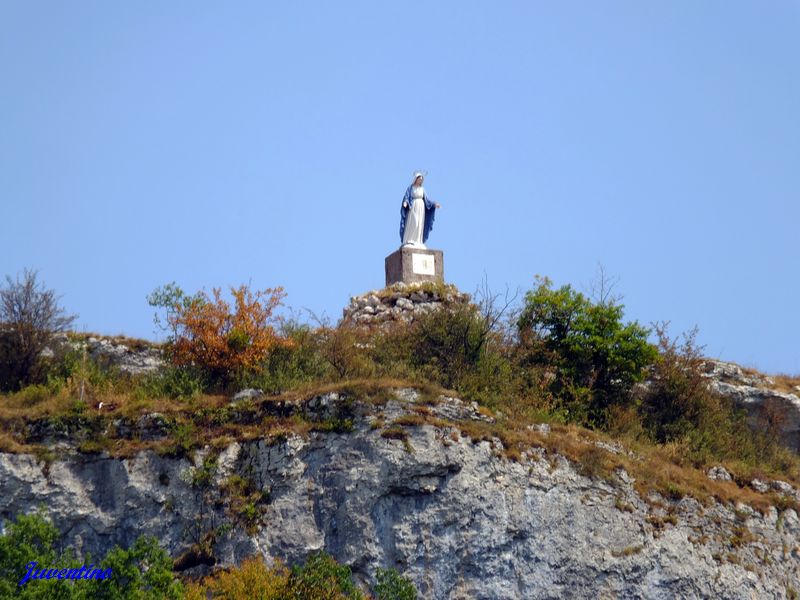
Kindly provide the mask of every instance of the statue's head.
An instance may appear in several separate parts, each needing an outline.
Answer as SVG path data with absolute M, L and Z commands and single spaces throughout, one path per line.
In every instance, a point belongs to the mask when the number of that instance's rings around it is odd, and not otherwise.
M 424 177 L 423 173 L 418 171 L 419 172 L 415 172 L 414 177 L 414 182 L 413 180 L 414 185 L 422 185 L 424 178 Z

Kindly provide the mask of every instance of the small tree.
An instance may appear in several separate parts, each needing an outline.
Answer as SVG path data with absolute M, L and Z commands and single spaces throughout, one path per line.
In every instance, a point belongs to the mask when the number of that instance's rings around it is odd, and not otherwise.
M 37 280 L 37 271 L 25 269 L 21 279 L 19 275 L 14 279 L 7 275 L 6 284 L 0 291 L 0 390 L 15 390 L 42 379 L 43 375 L 41 356 L 42 352 L 50 342 L 54 333 L 67 331 L 78 315 L 69 315 L 59 306 L 58 297 L 53 290 L 45 289 L 44 285 Z
M 169 341 L 169 355 L 174 365 L 199 367 L 208 373 L 212 379 L 225 385 L 244 370 L 260 371 L 270 351 L 278 345 L 285 345 L 289 343 L 275 332 L 273 313 L 285 296 L 282 288 L 273 288 L 252 292 L 246 284 L 236 288 L 231 288 L 234 305 L 223 299 L 219 288 L 213 288 L 211 298 L 204 291 L 188 297 L 178 288 L 173 289 L 159 288 L 150 297 L 151 304 L 166 308 L 167 327 L 173 332 Z
M 524 308 L 518 319 L 519 340 L 526 358 L 531 363 L 551 367 L 555 372 L 552 391 L 564 401 L 572 421 L 604 426 L 608 407 L 629 403 L 629 391 L 632 384 L 643 379 L 645 368 L 655 360 L 658 351 L 647 341 L 649 331 L 635 322 L 623 323 L 623 306 L 611 300 L 595 303 L 567 285 L 555 290 L 548 278 L 538 278 L 536 288 L 527 293 Z

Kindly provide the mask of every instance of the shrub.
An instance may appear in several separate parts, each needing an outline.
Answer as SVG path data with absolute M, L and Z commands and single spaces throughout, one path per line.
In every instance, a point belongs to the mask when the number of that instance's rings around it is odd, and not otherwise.
M 162 317 L 157 311 L 154 315 L 154 324 L 160 329 L 169 333 L 169 338 L 174 339 L 178 337 L 179 331 L 177 320 L 178 314 L 189 309 L 193 301 L 202 300 L 203 295 L 199 293 L 192 296 L 187 295 L 174 281 L 157 288 L 147 296 L 148 304 L 158 309 L 162 309 L 166 314 Z
M 158 544 L 156 538 L 148 536 L 138 537 L 130 549 L 123 549 L 117 546 L 111 549 L 101 563 L 103 569 L 111 568 L 113 576 L 101 586 L 97 586 L 94 597 L 100 599 L 112 599 L 133 598 L 145 600 L 168 599 L 179 599 L 183 597 L 183 586 L 172 574 L 172 559 Z
M 386 569 L 378 568 L 376 575 L 377 583 L 374 591 L 376 596 L 376 600 L 416 600 L 418 596 L 416 588 L 410 580 L 400 575 L 394 568 Z
M 375 366 L 370 357 L 369 347 L 371 342 L 371 334 L 346 323 L 341 323 L 335 327 L 324 325 L 319 328 L 317 332 L 320 350 L 320 354 L 329 365 L 338 379 L 343 379 L 357 377 L 368 377 L 375 374 Z
M 277 346 L 269 355 L 263 367 L 262 375 L 258 381 L 258 385 L 246 386 L 241 387 L 257 387 L 272 393 L 277 393 L 300 384 L 323 379 L 328 374 L 328 367 L 324 358 L 320 352 L 318 334 L 312 330 L 309 325 L 290 320 L 281 321 L 279 332 L 290 343 Z
M 349 567 L 338 564 L 331 556 L 324 552 L 320 552 L 310 556 L 304 565 L 293 567 L 290 579 L 291 598 L 298 600 L 362 600 L 364 596 L 352 581 L 352 574 Z
M 608 300 L 595 303 L 567 285 L 554 290 L 550 280 L 539 278 L 537 287 L 526 294 L 525 304 L 517 323 L 520 344 L 528 362 L 535 365 L 546 365 L 554 368 L 553 391 L 567 405 L 571 420 L 583 424 L 601 426 L 605 424 L 608 410 L 612 406 L 629 404 L 629 391 L 632 384 L 643 379 L 646 367 L 656 359 L 657 351 L 647 340 L 649 331 L 635 322 L 623 323 L 623 306 Z
M 668 337 L 665 325 L 657 325 L 656 332 L 658 339 L 659 356 L 653 367 L 652 374 L 647 390 L 641 400 L 640 410 L 643 422 L 652 439 L 660 443 L 665 443 L 680 439 L 694 430 L 702 429 L 714 414 L 718 420 L 724 410 L 721 398 L 711 391 L 701 369 L 702 359 L 701 350 L 695 343 L 697 329 L 685 335 L 683 344 Z
M 87 356 L 84 350 L 71 348 L 59 354 L 58 359 L 53 361 L 48 374 L 48 386 L 53 394 L 65 388 L 71 394 L 84 399 L 97 399 L 108 393 L 118 384 L 126 389 L 128 382 L 120 379 L 118 370 L 114 367 L 104 367 Z
M 46 386 L 38 384 L 33 384 L 23 388 L 14 394 L 11 398 L 11 404 L 18 407 L 30 408 L 46 400 L 51 397 L 51 390 Z
M 306 563 L 295 567 L 290 571 L 278 560 L 273 567 L 268 567 L 261 556 L 255 556 L 244 560 L 241 565 L 225 570 L 220 570 L 199 582 L 187 585 L 186 600 L 204 600 L 211 596 L 225 600 L 237 600 L 241 598 L 257 598 L 261 600 L 341 600 L 365 598 L 352 581 L 350 569 L 339 564 L 323 551 L 309 557 Z M 411 581 L 399 575 L 395 569 L 379 569 L 376 575 L 375 600 L 416 600 L 417 592 Z
M 660 443 L 678 442 L 685 450 L 685 458 L 696 464 L 705 464 L 726 459 L 734 459 L 753 463 L 771 460 L 777 450 L 777 441 L 769 439 L 764 431 L 753 431 L 747 426 L 746 412 L 736 407 L 732 401 L 717 394 L 710 389 L 703 375 L 701 349 L 696 343 L 696 329 L 685 335 L 682 343 L 667 336 L 666 325 L 660 324 L 656 326 L 660 355 L 653 367 L 650 383 L 642 395 L 639 410 L 644 428 L 653 440 Z
M 173 284 L 156 290 L 149 298 L 150 304 L 167 309 L 166 320 L 172 331 L 168 346 L 168 353 L 173 364 L 180 366 L 198 367 L 207 372 L 211 379 L 225 386 L 239 374 L 246 370 L 260 371 L 266 358 L 274 348 L 289 343 L 275 333 L 273 313 L 285 295 L 282 288 L 270 288 L 253 292 L 245 285 L 231 289 L 234 306 L 222 298 L 220 288 L 213 288 L 211 298 L 204 291 L 189 297 Z
M 219 571 L 212 577 L 207 578 L 201 583 L 190 584 L 187 589 L 186 600 L 206 600 L 209 589 L 214 597 L 226 600 L 236 600 L 250 598 L 256 598 L 260 600 L 284 600 L 291 597 L 289 587 L 289 570 L 278 561 L 274 567 L 268 568 L 261 557 L 252 557 L 243 561 L 241 565 L 226 571 Z
M 457 389 L 468 373 L 475 368 L 482 356 L 490 331 L 485 321 L 474 306 L 464 303 L 460 303 L 434 310 L 419 317 L 409 331 L 411 352 L 410 363 L 431 379 L 440 383 L 445 387 Z
M 58 298 L 53 290 L 45 289 L 43 284 L 37 281 L 37 272 L 26 269 L 21 280 L 18 274 L 16 280 L 6 275 L 6 286 L 0 289 L 0 390 L 16 390 L 28 384 L 42 382 L 46 375 L 41 358 L 41 354 L 51 341 L 54 333 L 66 331 L 76 319 L 76 315 L 68 315 L 58 303 Z
M 135 389 L 140 391 L 145 397 L 152 398 L 168 397 L 174 399 L 188 399 L 195 398 L 203 392 L 208 384 L 204 373 L 199 368 L 188 366 L 179 366 L 167 365 L 156 372 L 145 375 L 136 382 Z
M 470 366 L 463 374 L 458 384 L 458 392 L 467 400 L 474 401 L 487 406 L 494 407 L 502 400 L 520 392 L 521 383 L 513 367 L 512 363 L 499 348 L 489 344 L 479 357 L 476 363 Z

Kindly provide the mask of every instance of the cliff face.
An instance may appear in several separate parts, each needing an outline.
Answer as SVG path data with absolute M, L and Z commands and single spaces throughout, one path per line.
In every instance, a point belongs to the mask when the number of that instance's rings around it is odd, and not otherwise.
M 364 581 L 380 566 L 393 566 L 413 580 L 424 598 L 783 598 L 800 589 L 800 522 L 795 511 L 770 509 L 763 515 L 745 506 L 701 505 L 693 499 L 640 498 L 630 476 L 619 469 L 611 479 L 591 479 L 564 458 L 535 447 L 515 461 L 504 457 L 499 440 L 472 441 L 453 426 L 488 418 L 456 399 L 443 398 L 426 409 L 429 425 L 409 417 L 420 404 L 416 391 L 400 390 L 378 405 L 336 394 L 315 397 L 303 408 L 323 418 L 348 416 L 353 430 L 230 443 L 217 454 L 209 449 L 196 453 L 192 459 L 163 457 L 147 451 L 128 459 L 65 454 L 47 466 L 28 455 L 0 454 L 0 512 L 5 518 L 43 504 L 71 543 L 96 556 L 115 543 L 130 544 L 139 534 L 154 534 L 175 557 L 195 545 L 194 562 L 184 554 L 184 567 L 204 560 L 197 548 L 212 545 L 217 564 L 233 564 L 254 553 L 295 561 L 323 547 Z

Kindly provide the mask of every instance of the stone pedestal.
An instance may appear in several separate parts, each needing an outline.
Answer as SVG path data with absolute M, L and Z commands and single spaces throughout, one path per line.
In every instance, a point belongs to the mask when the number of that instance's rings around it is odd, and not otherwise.
M 412 248 L 408 246 L 403 246 L 385 258 L 385 264 L 386 286 L 399 282 L 408 283 L 431 281 L 443 281 L 443 252 L 439 250 Z

